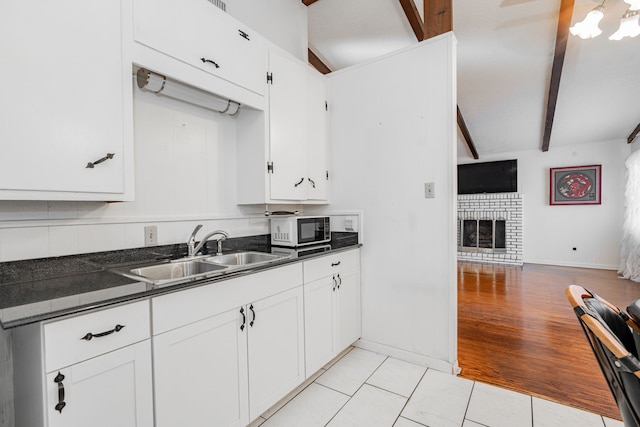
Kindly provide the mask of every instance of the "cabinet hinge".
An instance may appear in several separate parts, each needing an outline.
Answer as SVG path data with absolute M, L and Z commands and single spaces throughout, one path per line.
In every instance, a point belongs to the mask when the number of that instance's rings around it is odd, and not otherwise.
M 250 38 L 248 34 L 242 30 L 239 29 L 238 31 L 240 36 L 249 41 L 250 41 Z
M 267 73 L 267 83 L 273 84 L 273 77 L 272 73 L 268 72 Z
M 267 163 L 267 173 L 273 173 L 274 169 L 273 162 L 269 161 Z

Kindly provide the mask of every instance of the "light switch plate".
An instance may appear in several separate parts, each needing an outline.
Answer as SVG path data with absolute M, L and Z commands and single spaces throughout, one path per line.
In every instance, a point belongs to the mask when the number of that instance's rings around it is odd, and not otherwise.
M 145 246 L 153 246 L 158 244 L 157 231 L 157 226 L 153 225 L 155 226 L 145 226 L 144 228 L 145 242 Z
M 435 184 L 434 182 L 424 183 L 425 194 L 425 198 L 435 198 Z

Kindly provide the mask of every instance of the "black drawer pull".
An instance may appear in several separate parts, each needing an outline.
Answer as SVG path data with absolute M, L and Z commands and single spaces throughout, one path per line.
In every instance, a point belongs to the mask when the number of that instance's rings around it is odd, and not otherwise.
M 94 337 L 97 338 L 106 336 L 111 334 L 115 332 L 119 332 L 121 330 L 125 327 L 125 325 L 121 325 L 119 324 L 114 327 L 114 329 L 108 331 L 95 334 L 91 333 L 88 333 L 80 339 L 82 339 L 88 341 L 92 340 Z
M 239 29 L 238 31 L 240 36 L 249 41 L 250 41 L 250 38 L 248 34 L 242 30 Z
M 294 187 L 297 187 L 304 182 L 304 177 L 299 180 L 301 181 L 298 181 L 295 185 L 294 183 Z
M 64 386 L 62 382 L 65 378 L 65 376 L 59 372 L 55 378 L 54 377 L 54 381 L 58 386 L 58 402 L 54 407 L 60 414 L 66 405 L 65 401 L 65 393 Z
M 339 266 L 341 263 L 341 261 L 337 261 L 339 262 L 333 263 L 331 265 L 332 267 Z
M 313 188 L 316 188 L 316 184 L 315 183 L 311 178 L 307 178 L 307 179 L 311 184 Z
M 213 64 L 216 69 L 221 67 L 214 61 L 203 57 L 201 58 L 200 58 L 203 63 L 208 63 L 206 62 Z
M 253 305 L 250 305 L 249 309 L 252 313 L 252 320 L 250 322 L 250 326 L 253 327 L 254 323 L 254 322 L 256 319 L 256 314 Z
M 106 156 L 100 159 L 93 162 L 89 162 L 86 167 L 87 168 L 94 168 L 96 164 L 97 165 L 107 160 L 112 159 L 115 155 L 115 153 L 107 153 Z

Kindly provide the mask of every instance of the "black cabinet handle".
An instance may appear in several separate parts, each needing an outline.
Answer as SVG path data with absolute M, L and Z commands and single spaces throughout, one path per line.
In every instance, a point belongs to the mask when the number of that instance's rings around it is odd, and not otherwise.
M 89 162 L 86 167 L 87 168 L 94 168 L 96 164 L 97 165 L 104 162 L 105 161 L 111 159 L 115 156 L 115 153 L 107 153 L 106 156 L 100 159 L 93 162 Z
M 246 322 L 246 318 L 244 308 L 242 307 L 241 306 L 240 313 L 242 316 L 242 323 L 240 327 L 241 331 L 243 331 L 245 327 Z
M 254 323 L 254 322 L 256 319 L 256 313 L 255 313 L 253 305 L 250 305 L 249 309 L 252 313 L 252 319 L 250 323 L 250 326 L 253 327 Z
M 337 286 L 337 282 L 335 274 L 332 278 L 332 279 L 334 283 L 332 291 L 336 292 L 335 291 Z
M 316 188 L 316 184 L 315 183 L 311 178 L 307 178 L 308 180 L 311 184 L 313 188 Z
M 214 61 L 203 57 L 201 58 L 200 58 L 203 63 L 208 63 L 206 62 L 213 64 L 216 69 L 221 67 Z
M 119 332 L 121 330 L 126 326 L 124 325 L 117 324 L 114 328 L 114 329 L 107 331 L 95 334 L 92 333 L 88 333 L 80 339 L 82 339 L 88 341 L 92 340 L 94 337 L 97 338 L 106 336 L 111 334 L 115 332 Z
M 294 187 L 297 187 L 304 182 L 304 177 L 300 179 L 300 181 L 295 184 L 294 183 Z
M 248 34 L 242 30 L 239 29 L 238 31 L 240 36 L 249 41 L 250 41 L 250 38 Z
M 54 381 L 58 386 L 58 402 L 54 407 L 60 414 L 66 405 L 65 401 L 65 393 L 64 386 L 62 382 L 65 378 L 65 376 L 59 372 L 55 378 L 54 377 Z
M 333 263 L 331 265 L 332 267 L 339 266 L 341 263 L 341 261 L 337 261 L 339 262 Z
M 339 290 L 342 282 L 342 280 L 340 276 L 338 272 L 337 277 L 338 281 L 338 285 L 337 286 Z

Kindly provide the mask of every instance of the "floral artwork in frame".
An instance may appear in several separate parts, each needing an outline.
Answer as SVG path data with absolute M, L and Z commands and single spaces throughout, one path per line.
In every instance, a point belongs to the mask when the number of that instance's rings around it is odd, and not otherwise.
M 592 165 L 588 166 L 565 167 L 557 168 L 550 168 L 550 205 L 572 205 L 601 204 L 601 165 Z

